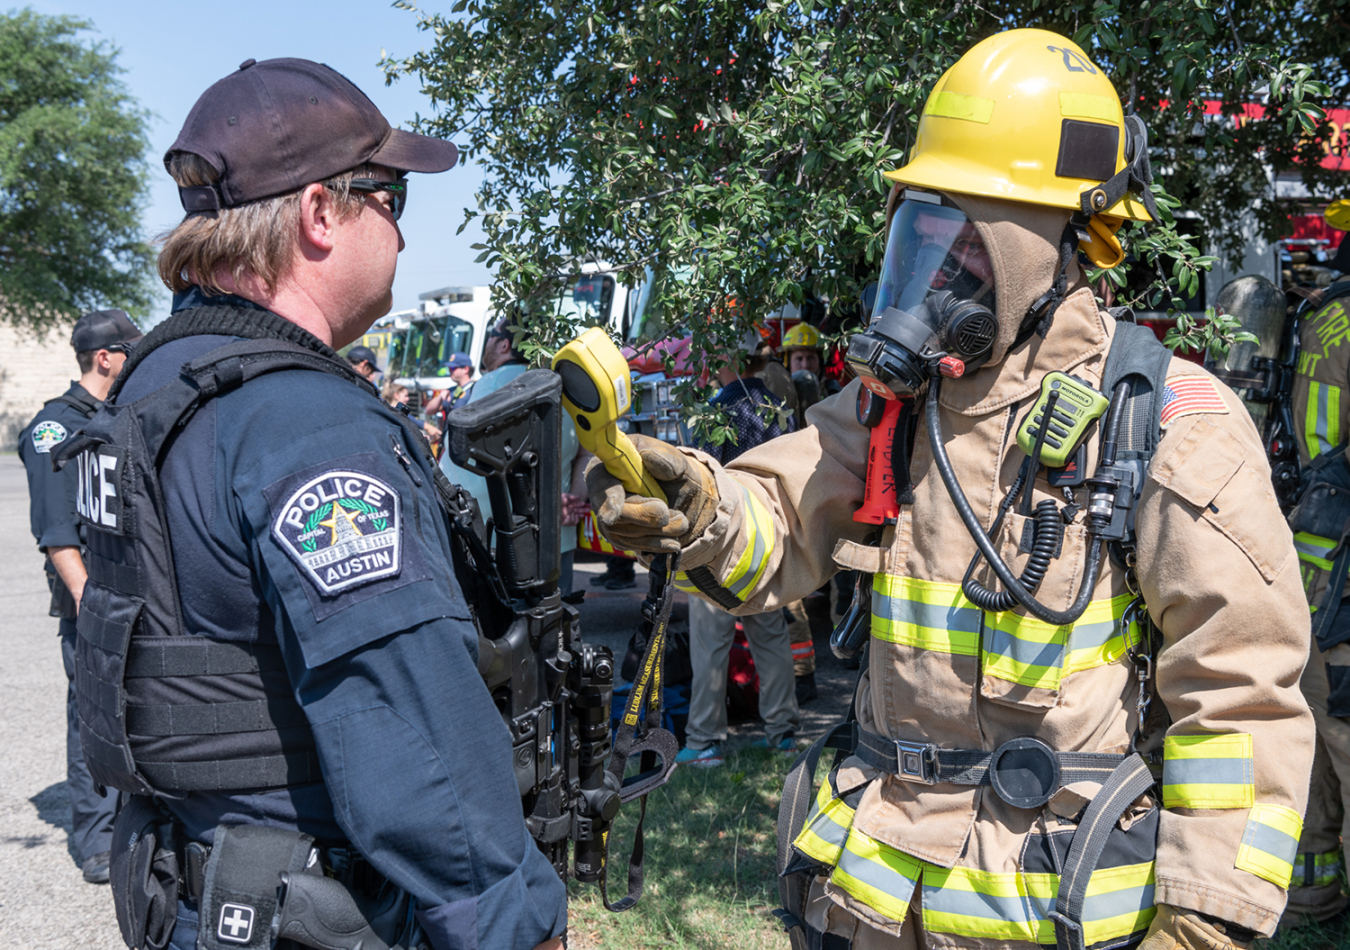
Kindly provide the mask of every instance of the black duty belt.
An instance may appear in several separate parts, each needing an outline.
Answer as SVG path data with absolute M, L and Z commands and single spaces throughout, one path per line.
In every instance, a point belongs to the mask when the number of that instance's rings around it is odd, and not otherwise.
M 935 743 L 892 739 L 869 732 L 850 722 L 852 735 L 839 737 L 852 742 L 852 752 L 866 764 L 906 781 L 922 784 L 952 784 L 974 786 L 991 786 L 1006 803 L 1021 808 L 1037 808 L 1044 804 L 1063 786 L 1079 782 L 1104 783 L 1126 757 L 1118 754 L 1074 752 L 1057 752 L 1040 740 L 1028 737 L 1011 739 L 992 751 L 939 748 Z

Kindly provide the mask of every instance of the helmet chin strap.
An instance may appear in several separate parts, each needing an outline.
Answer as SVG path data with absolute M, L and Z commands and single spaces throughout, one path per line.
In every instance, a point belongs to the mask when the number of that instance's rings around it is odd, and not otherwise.
M 1065 226 L 1059 242 L 1059 263 L 1057 273 L 1050 288 L 1032 303 L 1024 317 L 1017 337 L 1009 348 L 1010 353 L 1029 340 L 1033 332 L 1044 339 L 1049 331 L 1056 311 L 1068 294 L 1067 271 L 1086 229 L 1086 221 L 1080 221 L 1081 215 L 1075 214 Z

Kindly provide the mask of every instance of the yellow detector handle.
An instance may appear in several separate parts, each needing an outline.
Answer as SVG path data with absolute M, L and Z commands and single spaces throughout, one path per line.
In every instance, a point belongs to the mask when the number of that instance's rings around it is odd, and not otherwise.
M 581 445 L 600 458 L 605 466 L 631 493 L 666 500 L 664 490 L 645 471 L 640 455 L 625 433 L 619 429 L 617 421 L 629 409 L 631 402 L 630 373 L 628 363 L 603 329 L 594 326 L 563 347 L 554 357 L 551 368 L 561 376 L 563 406 L 573 418 Z

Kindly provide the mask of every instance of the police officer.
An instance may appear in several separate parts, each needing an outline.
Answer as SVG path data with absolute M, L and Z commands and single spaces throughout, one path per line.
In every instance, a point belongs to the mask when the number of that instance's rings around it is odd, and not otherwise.
M 74 685 L 75 621 L 87 576 L 76 512 L 76 472 L 55 472 L 51 460 L 51 451 L 79 431 L 101 404 L 126 359 L 127 347 L 142 338 L 139 330 L 121 309 L 88 312 L 75 323 L 71 339 L 81 376 L 65 393 L 48 401 L 20 435 L 19 454 L 25 465 L 29 485 L 31 527 L 36 541 L 46 557 L 46 570 L 52 594 L 51 615 L 59 617 L 62 655 L 68 681 L 67 702 L 67 789 L 71 800 L 74 846 L 81 859 L 84 880 L 97 884 L 108 882 L 111 833 L 116 800 L 115 792 L 100 792 L 91 778 L 81 750 Z
M 477 671 L 477 633 L 452 561 L 451 535 L 432 464 L 416 434 L 337 353 L 389 309 L 410 172 L 443 172 L 457 161 L 453 144 L 393 129 L 361 91 L 328 66 L 300 59 L 248 60 L 201 95 L 164 160 L 188 215 L 163 243 L 160 275 L 176 292 L 176 311 L 143 340 L 106 406 L 67 453 L 81 480 L 81 515 L 90 528 L 91 569 L 81 617 L 80 674 L 100 687 L 81 702 L 82 736 L 95 778 L 131 792 L 114 833 L 112 874 L 120 927 L 130 946 L 265 947 L 287 938 L 303 945 L 514 948 L 559 945 L 566 924 L 565 887 L 526 829 L 510 756 L 510 737 Z
M 863 509 L 872 411 L 858 380 L 811 411 L 812 426 L 743 454 L 727 467 L 698 452 L 635 438 L 646 465 L 675 505 L 626 493 L 600 466 L 587 471 L 593 506 L 612 541 L 632 550 L 681 550 L 680 569 L 702 595 L 749 615 L 800 597 L 845 566 L 871 575 L 868 660 L 851 721 L 830 738 L 845 755 L 811 802 L 796 793 L 810 754 L 794 768 L 782 817 L 794 832 L 779 844 L 794 947 L 1082 947 L 1142 945 L 1147 950 L 1240 948 L 1277 925 L 1291 875 L 1313 754 L 1313 721 L 1298 687 L 1310 637 L 1293 547 L 1273 493 L 1261 443 L 1240 400 L 1199 367 L 1173 358 L 1147 333 L 1101 312 L 1077 265 L 1079 249 L 1101 267 L 1124 259 L 1114 233 L 1124 219 L 1155 220 L 1145 131 L 1083 49 L 1056 33 L 1019 28 L 982 40 L 946 72 L 928 98 L 906 166 L 886 174 L 897 186 L 873 319 L 848 354 L 883 417 L 898 398 L 896 432 L 886 464 L 895 485 L 895 515 Z M 1055 452 L 1017 435 L 1024 421 L 1059 417 L 1049 399 L 1089 399 L 1088 387 L 1110 394 L 1111 408 L 1092 429 L 1060 428 Z M 1075 427 L 1091 416 L 1063 413 Z

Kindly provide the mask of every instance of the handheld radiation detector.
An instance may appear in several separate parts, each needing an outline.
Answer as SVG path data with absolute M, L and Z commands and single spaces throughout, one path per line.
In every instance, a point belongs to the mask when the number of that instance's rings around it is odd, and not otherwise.
M 610 473 L 620 480 L 627 490 L 635 494 L 667 500 L 663 490 L 644 470 L 640 455 L 625 433 L 619 429 L 617 421 L 629 409 L 631 402 L 630 370 L 627 362 L 602 327 L 592 327 L 562 348 L 552 360 L 552 369 L 561 377 L 563 406 L 573 418 L 581 445 L 600 459 Z
M 1073 455 L 1090 425 L 1104 413 L 1109 404 L 1108 398 L 1085 382 L 1059 371 L 1052 371 L 1044 377 L 1038 397 L 1017 431 L 1017 444 L 1028 455 L 1032 454 L 1042 426 L 1047 427 L 1040 462 L 1052 469 L 1064 467 Z M 1052 393 L 1058 396 L 1046 417 Z

